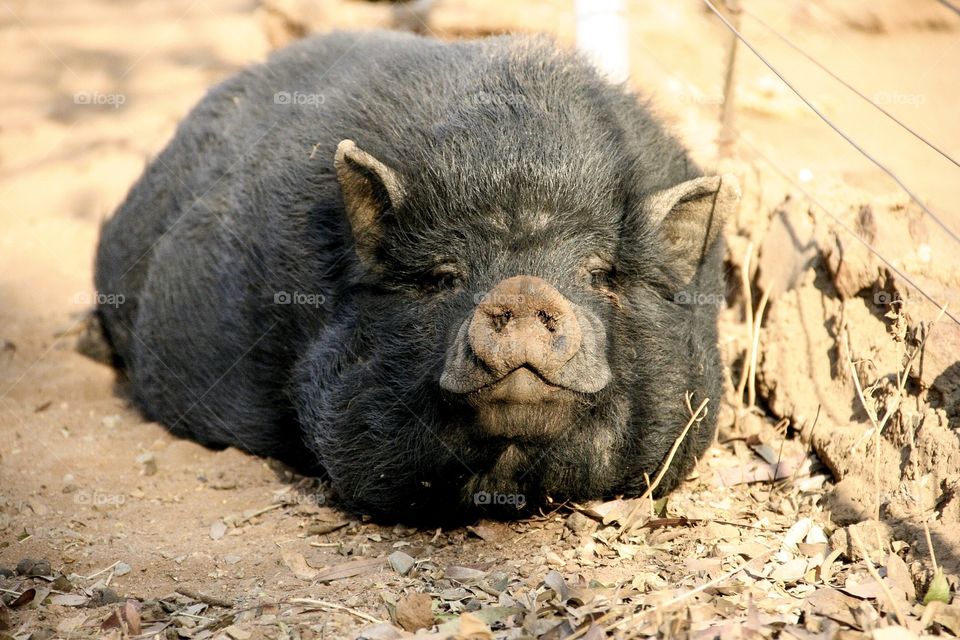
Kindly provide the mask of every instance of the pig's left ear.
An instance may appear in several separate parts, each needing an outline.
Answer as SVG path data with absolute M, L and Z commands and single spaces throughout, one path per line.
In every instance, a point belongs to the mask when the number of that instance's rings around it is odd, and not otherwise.
M 403 202 L 404 192 L 399 175 L 394 171 L 347 139 L 340 142 L 337 148 L 334 163 L 347 215 L 351 228 L 357 254 L 364 262 L 371 263 L 375 258 L 376 248 L 382 237 L 382 219 L 385 213 L 400 206 Z
M 740 201 L 740 190 L 737 178 L 729 173 L 724 175 L 696 178 L 658 192 L 649 198 L 645 207 L 652 223 L 659 228 L 662 237 L 681 264 L 677 264 L 682 276 L 692 276 L 699 262 L 713 244 L 723 227 L 725 220 L 736 211 Z

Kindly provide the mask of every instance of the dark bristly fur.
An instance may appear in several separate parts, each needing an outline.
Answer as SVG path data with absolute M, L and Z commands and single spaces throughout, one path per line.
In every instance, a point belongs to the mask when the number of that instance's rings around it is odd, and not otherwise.
M 689 418 L 684 393 L 711 400 L 709 417 L 691 431 L 660 486 L 662 493 L 675 487 L 712 439 L 721 372 L 716 343 L 716 306 L 675 304 L 678 291 L 720 292 L 720 240 L 713 240 L 691 269 L 669 246 L 646 208 L 649 195 L 700 176 L 683 149 L 633 96 L 603 80 L 585 61 L 545 40 L 508 37 L 449 43 L 383 32 L 337 34 L 304 40 L 213 88 L 180 126 L 173 140 L 150 165 L 103 231 L 95 268 L 98 291 L 124 295 L 125 304 L 99 308 L 111 344 L 129 375 L 135 401 L 148 417 L 209 446 L 232 446 L 290 461 L 305 471 L 327 475 L 346 507 L 388 518 L 443 520 L 477 511 L 475 495 L 524 496 L 505 503 L 537 507 L 544 501 L 643 493 Z M 538 276 L 602 322 L 612 381 L 598 393 L 580 395 L 560 409 L 531 404 L 524 420 L 563 427 L 561 437 L 494 438 L 476 426 L 473 406 L 438 385 L 449 345 L 480 294 L 517 273 Z M 402 206 L 386 212 L 373 265 L 358 258 L 333 162 L 337 144 L 346 138 L 397 173 L 406 188 Z M 594 255 L 609 256 L 614 269 L 598 287 L 582 266 Z M 440 263 L 454 264 L 460 275 L 453 283 L 429 276 Z M 301 297 L 283 305 L 280 292 Z

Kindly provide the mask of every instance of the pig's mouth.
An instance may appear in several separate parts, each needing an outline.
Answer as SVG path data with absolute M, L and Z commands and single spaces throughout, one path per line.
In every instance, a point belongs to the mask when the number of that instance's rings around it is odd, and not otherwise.
M 486 402 L 528 404 L 568 400 L 573 396 L 574 392 L 564 386 L 552 383 L 533 369 L 527 366 L 521 366 L 501 378 L 483 386 L 470 394 L 471 403 Z
M 516 276 L 503 281 L 476 306 L 472 315 L 462 323 L 448 351 L 440 382 L 444 390 L 466 397 L 471 406 L 498 405 L 502 411 L 511 406 L 520 407 L 570 401 L 583 394 L 597 393 L 609 383 L 611 376 L 605 352 L 606 338 L 602 322 L 596 315 L 570 301 L 544 280 L 530 276 Z

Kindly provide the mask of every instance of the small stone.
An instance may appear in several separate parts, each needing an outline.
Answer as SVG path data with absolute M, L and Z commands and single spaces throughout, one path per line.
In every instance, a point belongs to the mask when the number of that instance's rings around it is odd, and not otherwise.
M 566 527 L 574 533 L 581 534 L 589 534 L 596 530 L 598 525 L 594 520 L 578 511 L 575 511 L 567 518 L 565 523 Z
M 112 589 L 105 587 L 100 588 L 94 588 L 90 601 L 90 607 L 98 607 L 119 602 L 120 602 L 119 596 Z
M 53 590 L 64 592 L 69 592 L 72 590 L 73 586 L 69 579 L 62 575 L 58 575 L 50 585 Z
M 404 576 L 408 574 L 415 564 L 415 559 L 401 551 L 396 551 L 388 556 L 388 561 L 392 567 L 399 575 Z
M 52 569 L 50 563 L 45 560 L 38 560 L 26 558 L 19 562 L 16 569 L 17 573 L 23 576 L 33 577 L 42 576 L 48 576 L 52 574 Z
M 116 427 L 120 424 L 121 420 L 120 415 L 110 415 L 102 417 L 101 423 L 104 427 L 111 428 L 111 429 Z
M 154 476 L 157 472 L 157 464 L 154 456 L 152 452 L 147 452 L 137 456 L 136 461 L 141 467 L 140 474 L 144 476 Z
M 252 632 L 237 625 L 230 625 L 223 630 L 225 634 L 234 640 L 247 640 L 253 636 Z
M 122 562 L 118 562 L 115 566 L 113 570 L 114 575 L 119 577 L 127 574 L 131 572 L 131 567 L 129 564 Z
M 242 558 L 236 555 L 227 555 L 223 557 L 225 563 L 231 565 L 236 564 L 240 562 Z
M 218 540 L 222 538 L 226 535 L 227 531 L 227 525 L 223 521 L 219 520 L 211 525 L 209 534 L 211 539 Z

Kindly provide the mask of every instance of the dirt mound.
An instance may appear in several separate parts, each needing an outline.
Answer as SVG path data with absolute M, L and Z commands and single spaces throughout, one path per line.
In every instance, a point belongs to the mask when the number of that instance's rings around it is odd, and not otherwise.
M 928 521 L 945 562 L 959 570 L 956 497 L 960 471 L 960 325 L 933 305 L 920 290 L 950 309 L 960 309 L 960 259 L 949 238 L 915 204 L 902 197 L 878 198 L 844 188 L 834 189 L 824 203 L 840 220 L 833 220 L 799 195 L 792 195 L 763 215 L 741 220 L 730 236 L 730 268 L 738 274 L 749 268 L 754 322 L 761 303 L 765 303 L 756 354 L 756 404 L 775 420 L 783 420 L 811 446 L 839 483 L 827 498 L 837 524 L 848 524 L 868 516 L 890 520 L 901 539 L 922 544 L 922 524 Z M 735 379 L 742 374 L 749 379 L 750 340 L 741 338 L 730 362 Z M 746 316 L 743 289 L 736 292 L 740 313 L 729 321 L 740 323 Z M 742 412 L 743 401 L 734 390 L 729 398 L 734 407 Z M 785 276 L 784 265 L 801 265 Z M 747 252 L 760 247 L 747 266 Z M 911 284 L 892 267 L 909 274 Z

